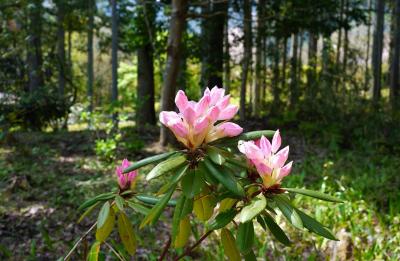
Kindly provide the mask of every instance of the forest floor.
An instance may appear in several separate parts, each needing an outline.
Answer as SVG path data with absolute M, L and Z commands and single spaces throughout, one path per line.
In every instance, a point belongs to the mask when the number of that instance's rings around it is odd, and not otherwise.
M 66 254 L 75 242 L 91 225 L 95 217 L 87 218 L 77 225 L 80 214 L 76 209 L 83 201 L 97 194 L 110 191 L 116 185 L 114 174 L 115 163 L 100 161 L 94 151 L 95 134 L 88 131 L 61 131 L 53 133 L 33 132 L 16 132 L 0 145 L 0 260 L 55 260 Z M 343 260 L 351 258 L 366 260 L 400 260 L 400 196 L 399 155 L 381 154 L 366 150 L 332 150 L 316 145 L 311 146 L 305 139 L 293 133 L 284 133 L 284 142 L 291 145 L 291 157 L 295 162 L 295 167 L 291 176 L 287 178 L 285 186 L 319 189 L 335 195 L 345 200 L 343 204 L 326 203 L 303 197 L 296 198 L 297 203 L 323 223 L 330 227 L 341 241 L 331 242 L 304 231 L 296 231 L 281 221 L 293 243 L 293 247 L 285 247 L 271 239 L 271 235 L 257 228 L 259 239 L 256 243 L 259 256 L 274 260 L 292 260 L 296 259 L 323 260 L 327 258 L 335 258 Z M 155 260 L 166 240 L 169 228 L 163 221 L 154 227 L 147 228 L 139 239 L 138 260 Z M 144 144 L 144 148 L 136 151 L 122 150 L 117 152 L 116 158 L 120 160 L 126 156 L 131 162 L 159 152 L 163 149 L 157 145 L 158 130 L 147 130 L 139 135 Z M 223 260 L 223 253 L 218 244 L 207 243 L 197 254 L 197 260 Z M 139 181 L 138 190 L 156 190 L 162 182 L 150 186 Z M 123 129 L 124 139 L 132 139 L 139 136 L 129 136 L 136 131 L 131 128 Z M 76 260 L 85 247 L 84 243 L 73 260 Z M 88 242 L 92 240 L 94 236 L 88 236 Z

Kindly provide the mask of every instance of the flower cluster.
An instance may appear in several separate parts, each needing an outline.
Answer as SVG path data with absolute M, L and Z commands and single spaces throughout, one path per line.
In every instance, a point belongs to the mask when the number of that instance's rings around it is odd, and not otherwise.
M 116 172 L 118 179 L 118 184 L 120 189 L 122 190 L 126 190 L 131 188 L 135 185 L 137 174 L 138 176 L 138 171 L 136 170 L 130 172 L 125 174 L 123 174 L 124 169 L 128 168 L 130 166 L 130 162 L 126 159 L 125 158 L 122 162 L 121 166 L 119 166 L 116 168 Z
M 251 165 L 253 165 L 262 178 L 263 185 L 267 188 L 280 183 L 282 179 L 290 173 L 292 166 L 292 161 L 285 165 L 284 165 L 287 160 L 289 152 L 289 146 L 286 147 L 280 150 L 279 149 L 281 145 L 281 137 L 278 129 L 274 135 L 271 143 L 268 139 L 263 136 L 259 140 L 255 141 L 239 141 L 238 147 L 239 151 L 246 155 Z
M 225 89 L 215 87 L 210 90 L 206 89 L 202 98 L 197 102 L 193 101 L 189 101 L 187 97 L 183 91 L 178 91 L 175 100 L 179 113 L 172 111 L 164 111 L 160 113 L 160 121 L 173 132 L 178 140 L 191 150 L 194 150 L 204 143 L 208 143 L 224 137 L 233 137 L 239 135 L 243 130 L 239 125 L 227 121 L 233 118 L 236 114 L 238 110 L 237 106 L 230 104 L 230 95 L 225 95 Z

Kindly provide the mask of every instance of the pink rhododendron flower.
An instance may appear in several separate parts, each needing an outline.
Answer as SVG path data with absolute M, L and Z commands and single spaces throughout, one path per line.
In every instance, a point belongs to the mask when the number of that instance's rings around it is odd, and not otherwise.
M 119 166 L 116 168 L 116 172 L 118 179 L 118 183 L 121 190 L 126 190 L 133 187 L 135 184 L 136 178 L 138 174 L 138 170 L 135 170 L 125 174 L 123 174 L 124 169 L 128 168 L 130 166 L 130 162 L 126 159 L 125 158 L 122 162 L 121 166 Z
M 260 175 L 263 181 L 264 186 L 268 188 L 276 184 L 280 184 L 281 180 L 290 173 L 292 166 L 292 161 L 285 165 L 285 163 L 287 160 L 289 152 L 289 145 L 279 151 L 281 144 L 281 137 L 278 129 L 274 135 L 271 143 L 268 139 L 263 136 L 259 140 L 255 141 L 239 141 L 238 147 L 240 152 L 245 154 L 250 163 L 255 167 L 257 171 Z
M 182 90 L 178 91 L 175 100 L 179 113 L 172 111 L 162 111 L 160 114 L 160 122 L 170 129 L 174 134 L 178 140 L 191 150 L 195 149 L 204 143 L 208 143 L 224 137 L 233 137 L 239 135 L 243 130 L 239 125 L 227 121 L 233 118 L 236 114 L 238 110 L 238 106 L 230 104 L 230 96 L 225 94 L 225 89 L 215 87 L 210 90 L 206 89 L 203 96 L 198 102 L 190 101 Z

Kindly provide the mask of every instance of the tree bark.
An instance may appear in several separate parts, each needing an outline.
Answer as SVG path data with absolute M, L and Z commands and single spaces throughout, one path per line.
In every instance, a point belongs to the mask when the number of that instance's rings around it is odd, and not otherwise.
M 371 16 L 372 0 L 369 0 L 368 7 L 368 18 L 367 23 L 368 27 L 367 32 L 367 43 L 365 61 L 365 66 L 364 85 L 364 93 L 366 93 L 367 92 L 369 88 L 370 74 L 369 64 L 370 52 L 370 48 L 371 28 Z
M 223 48 L 224 32 L 225 23 L 228 5 L 228 1 L 213 0 L 209 0 L 203 8 L 203 14 L 209 16 L 202 23 L 203 52 L 204 58 L 202 62 L 202 88 L 209 87 L 211 88 L 215 86 L 222 88 L 223 84 L 222 78 L 223 74 L 223 70 L 224 52 Z
M 89 103 L 88 110 L 91 113 L 93 110 L 93 91 L 94 73 L 93 62 L 94 64 L 93 45 L 93 39 L 94 17 L 94 0 L 88 0 L 88 18 L 87 39 L 87 90 L 87 94 Z M 89 124 L 90 126 L 90 121 Z
M 230 46 L 229 41 L 229 20 L 227 15 L 225 20 L 224 35 L 224 86 L 226 94 L 229 94 L 230 90 L 231 73 L 230 72 L 231 69 L 230 64 L 230 55 L 229 50 Z
M 273 69 L 272 88 L 273 96 L 273 100 L 272 113 L 274 114 L 277 112 L 279 112 L 280 108 L 279 108 L 281 103 L 280 98 L 280 89 L 284 89 L 279 87 L 280 83 L 280 72 L 279 68 L 280 62 L 279 64 L 280 58 L 280 54 L 279 50 L 280 40 L 278 37 L 275 37 L 275 47 L 273 53 L 273 65 L 272 63 Z M 283 72 L 284 68 L 282 68 Z
M 112 41 L 111 54 L 112 74 L 111 97 L 111 103 L 115 105 L 117 103 L 118 99 L 118 17 L 119 17 L 117 4 L 117 0 L 111 0 L 112 14 Z M 113 126 L 114 130 L 118 129 L 118 114 L 117 112 L 113 112 L 112 118 L 113 122 Z
M 375 105 L 378 105 L 381 95 L 381 86 L 382 64 L 383 38 L 384 22 L 384 12 L 385 4 L 384 0 L 376 0 L 376 19 L 374 36 L 373 45 L 372 55 L 373 77 L 373 100 Z
M 297 60 L 298 44 L 298 38 L 297 34 L 293 34 L 292 37 L 292 47 L 291 68 L 291 72 L 290 93 L 290 107 L 293 108 L 297 105 L 298 97 L 298 88 L 297 77 L 297 73 L 298 67 L 297 69 L 298 64 Z
M 395 28 L 393 37 L 392 42 L 393 40 L 393 54 L 391 66 L 390 79 L 390 99 L 393 109 L 397 109 L 399 105 L 400 80 L 400 23 L 400 0 L 395 0 L 395 16 L 391 18 L 396 20 L 394 21 L 395 25 Z
M 244 26 L 243 30 L 244 36 L 244 51 L 242 65 L 242 74 L 240 94 L 240 104 L 239 115 L 241 120 L 245 120 L 246 116 L 246 88 L 248 76 L 248 73 L 251 61 L 252 52 L 252 48 L 251 15 L 251 5 L 250 0 L 243 0 L 243 4 L 244 20 L 243 22 Z
M 263 56 L 262 58 L 263 44 L 263 40 L 265 32 L 264 27 L 264 18 L 265 0 L 259 0 L 257 7 L 257 24 L 256 47 L 256 54 L 255 61 L 256 59 L 255 70 L 255 82 L 253 90 L 252 99 L 252 110 L 253 114 L 256 118 L 260 118 L 260 113 L 261 97 L 260 92 L 262 84 L 262 64 Z
M 57 40 L 58 72 L 58 85 L 59 93 L 60 97 L 64 97 L 65 87 L 66 78 L 65 77 L 66 72 L 65 68 L 66 63 L 65 54 L 65 38 L 64 17 L 65 10 L 64 9 L 64 5 L 62 1 L 61 1 L 57 3 Z
M 284 90 L 286 86 L 286 79 L 287 61 L 287 51 L 288 39 L 289 38 L 285 37 L 283 43 L 282 66 L 282 70 L 281 85 L 281 89 Z
M 31 93 L 43 86 L 42 61 L 41 39 L 42 25 L 41 18 L 42 12 L 42 0 L 34 0 L 32 4 L 28 7 L 29 23 L 29 27 L 28 44 L 27 51 L 28 49 L 27 57 L 27 61 L 29 73 L 29 90 Z
M 164 82 L 162 88 L 161 111 L 171 111 L 175 109 L 174 102 L 175 87 L 179 70 L 179 66 L 182 37 L 185 26 L 186 20 L 187 6 L 188 0 L 172 0 L 172 15 L 170 23 L 168 40 L 167 47 L 167 60 L 165 69 L 165 73 Z M 160 135 L 160 142 L 164 147 L 168 142 L 171 136 L 167 129 L 162 125 Z
M 315 90 L 316 86 L 316 75 L 318 44 L 318 35 L 312 32 L 309 32 L 308 61 L 307 82 L 307 89 L 306 96 L 308 101 L 310 102 L 315 98 L 316 92 Z

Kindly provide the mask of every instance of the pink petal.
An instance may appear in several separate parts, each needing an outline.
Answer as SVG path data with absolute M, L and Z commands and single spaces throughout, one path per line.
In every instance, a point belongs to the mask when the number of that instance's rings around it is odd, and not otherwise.
M 121 166 L 122 166 L 123 169 L 125 169 L 129 167 L 130 166 L 130 162 L 125 158 L 122 162 Z
M 121 189 L 122 187 L 122 189 L 126 187 L 127 183 L 127 179 L 126 179 L 125 175 L 121 175 L 120 177 L 119 175 L 118 182 Z
M 219 125 L 218 125 L 217 129 L 222 132 L 224 136 L 233 137 L 239 135 L 244 130 L 240 126 L 234 123 L 230 122 L 226 122 Z
M 194 109 L 190 106 L 187 106 L 183 112 L 183 115 L 184 119 L 189 123 L 187 124 L 193 125 L 196 119 L 196 113 Z
M 289 174 L 290 174 L 292 167 L 292 165 L 293 161 L 290 162 L 280 169 L 279 175 L 278 179 L 281 179 L 285 177 Z
M 221 111 L 223 110 L 229 105 L 230 101 L 230 95 L 227 95 L 222 98 L 222 99 L 218 101 L 216 105 Z
M 258 173 L 261 175 L 269 175 L 271 174 L 273 170 L 266 164 L 264 163 L 266 162 L 260 161 L 254 161 L 253 159 L 253 164 L 254 164 L 256 168 Z
M 272 141 L 272 152 L 275 153 L 277 152 L 281 145 L 281 139 L 280 132 L 278 129 L 274 134 Z
M 160 122 L 164 125 L 168 127 L 168 122 L 172 120 L 176 120 L 181 118 L 176 112 L 172 111 L 162 111 L 160 114 Z
M 263 158 L 263 154 L 259 147 L 256 146 L 253 141 L 243 142 L 244 141 L 239 141 L 239 146 L 238 144 L 239 151 L 240 151 L 246 155 L 246 157 L 252 160 L 262 160 Z
M 211 99 L 210 94 L 204 94 L 204 95 L 200 100 L 195 106 L 196 115 L 199 116 L 203 114 L 208 109 L 210 102 Z
M 287 146 L 281 150 L 276 154 L 272 157 L 272 163 L 274 168 L 281 168 L 284 164 L 286 161 L 288 157 L 289 151 L 289 146 Z
M 180 90 L 179 90 L 176 95 L 175 99 L 175 103 L 180 112 L 181 112 L 185 109 L 188 104 L 188 99 L 184 91 Z
M 268 158 L 270 157 L 271 151 L 271 144 L 267 138 L 263 136 L 262 136 L 259 142 L 261 144 L 259 145 L 264 154 L 265 157 Z
M 183 123 L 181 119 L 176 119 L 169 121 L 168 124 L 170 128 L 176 135 L 184 138 L 187 136 L 188 132 L 187 128 L 186 127 Z
M 236 114 L 238 111 L 239 107 L 234 105 L 229 105 L 221 112 L 218 118 L 218 120 L 229 120 L 233 118 Z
M 220 115 L 220 109 L 219 111 L 218 107 L 214 106 L 208 111 L 207 116 L 211 123 L 213 123 L 217 121 L 218 119 L 219 113 Z
M 206 130 L 209 125 L 209 119 L 205 116 L 198 120 L 197 120 L 194 126 L 194 133 L 197 135 L 201 133 L 205 130 Z
M 225 90 L 223 88 L 219 88 L 216 86 L 211 89 L 211 104 L 214 105 L 221 99 L 222 99 L 225 93 Z

